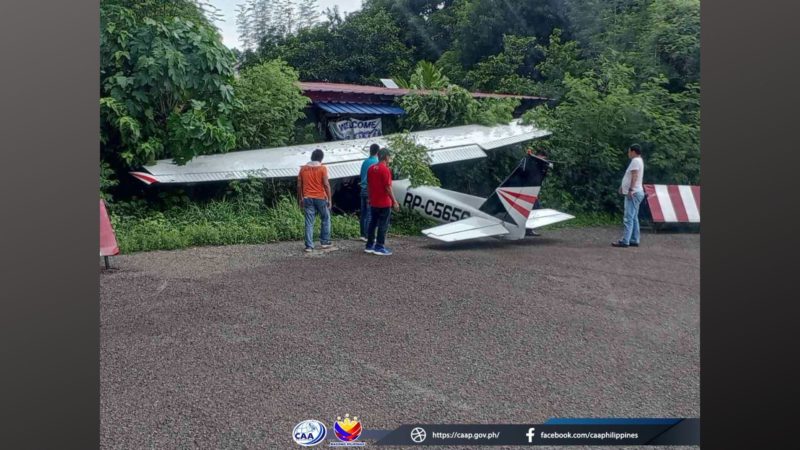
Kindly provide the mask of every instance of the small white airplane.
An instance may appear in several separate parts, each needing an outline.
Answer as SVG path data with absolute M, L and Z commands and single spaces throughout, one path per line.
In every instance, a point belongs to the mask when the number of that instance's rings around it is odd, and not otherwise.
M 533 209 L 550 162 L 528 154 L 513 172 L 488 199 L 439 188 L 424 186 L 410 188 L 409 180 L 398 180 L 393 183 L 393 192 L 402 205 L 424 216 L 446 224 L 424 230 L 423 234 L 438 240 L 449 242 L 493 236 L 513 240 L 523 238 L 528 230 L 575 218 L 570 215 L 550 209 Z M 235 152 L 196 157 L 180 167 L 169 160 L 164 160 L 129 174 L 146 184 L 168 184 L 199 183 L 250 178 L 295 178 L 302 165 L 307 163 L 313 150 L 320 147 L 325 153 L 323 163 L 328 167 L 330 180 L 358 177 L 363 160 L 367 157 L 369 144 L 376 143 L 383 147 L 389 143 L 386 137 L 379 137 Z M 548 136 L 550 132 L 515 120 L 508 124 L 489 127 L 478 125 L 470 125 L 436 129 L 410 133 L 413 140 L 426 147 L 432 165 L 487 157 L 487 151 Z
M 533 209 L 540 192 L 543 180 L 552 164 L 529 153 L 520 162 L 513 172 L 487 199 L 437 187 L 423 186 L 411 188 L 409 180 L 400 180 L 393 182 L 392 188 L 395 197 L 401 205 L 425 217 L 446 223 L 421 231 L 428 237 L 446 242 L 451 242 L 490 237 L 497 237 L 510 240 L 522 239 L 533 229 L 574 218 L 574 216 L 551 209 Z

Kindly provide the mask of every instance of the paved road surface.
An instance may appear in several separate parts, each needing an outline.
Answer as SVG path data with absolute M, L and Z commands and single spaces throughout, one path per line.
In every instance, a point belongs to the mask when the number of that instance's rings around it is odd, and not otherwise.
M 521 242 L 485 241 L 447 246 L 422 238 L 391 238 L 394 257 L 364 255 L 360 241 L 338 242 L 336 251 L 306 255 L 300 243 L 197 248 L 182 251 L 141 253 L 113 258 L 114 270 L 101 273 L 101 442 L 104 449 L 250 448 L 296 449 L 289 432 L 298 421 L 312 417 L 331 425 L 337 416 L 358 415 L 365 428 L 392 429 L 403 423 L 541 423 L 549 417 L 699 417 L 699 234 L 645 234 L 643 248 L 611 249 L 617 229 L 556 229 Z

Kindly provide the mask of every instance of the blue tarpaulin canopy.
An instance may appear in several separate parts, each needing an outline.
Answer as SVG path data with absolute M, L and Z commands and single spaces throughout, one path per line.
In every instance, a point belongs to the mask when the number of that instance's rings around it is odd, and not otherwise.
M 360 103 L 349 103 L 316 102 L 315 104 L 327 112 L 338 114 L 354 114 L 377 115 L 401 115 L 405 114 L 405 109 L 391 105 L 370 104 Z

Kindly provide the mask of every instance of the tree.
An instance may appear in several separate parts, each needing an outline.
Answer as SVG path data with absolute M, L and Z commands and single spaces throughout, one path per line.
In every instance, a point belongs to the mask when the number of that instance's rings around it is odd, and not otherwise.
M 135 167 L 162 158 L 172 158 L 181 165 L 196 155 L 228 151 L 234 147 L 235 135 L 229 116 L 235 103 L 232 89 L 234 54 L 221 43 L 221 37 L 194 2 L 184 1 L 161 2 L 153 0 L 134 2 L 108 0 L 101 3 L 100 87 L 101 151 L 104 159 L 116 167 Z
M 699 82 L 700 72 L 700 5 L 699 0 L 662 0 L 651 4 L 653 19 L 649 37 L 650 41 L 655 53 L 667 69 L 668 77 L 680 86 Z
M 401 39 L 405 46 L 412 50 L 413 61 L 438 59 L 452 44 L 452 33 L 455 23 L 455 4 L 462 0 L 365 0 L 363 10 L 375 10 L 380 9 L 386 11 L 402 31 Z
M 298 77 L 296 71 L 280 60 L 272 60 L 244 70 L 236 82 L 235 91 L 240 103 L 233 114 L 237 130 L 237 148 L 248 149 L 287 145 L 293 142 L 295 129 L 295 122 L 305 116 L 303 110 L 309 101 L 302 93 L 297 84 Z
M 244 50 L 251 50 L 255 45 L 253 30 L 252 9 L 252 3 L 246 3 L 237 5 L 237 12 L 236 19 L 237 31 Z
M 648 165 L 644 182 L 675 184 L 693 184 L 699 182 L 699 88 L 691 84 L 685 92 L 673 93 L 667 89 L 668 80 L 662 75 L 639 83 L 633 68 L 601 57 L 596 68 L 579 76 L 565 75 L 564 82 L 566 90 L 561 103 L 552 108 L 543 108 L 526 113 L 524 118 L 552 131 L 554 135 L 547 141 L 552 159 L 560 163 L 548 185 L 549 198 L 566 208 L 587 211 L 616 211 L 621 207 L 616 189 L 626 162 L 625 150 L 634 142 L 643 143 L 645 160 Z
M 532 61 L 536 41 L 535 37 L 506 35 L 503 38 L 503 51 L 496 55 L 489 56 L 477 64 L 474 69 L 467 73 L 465 84 L 471 88 L 486 91 L 529 95 L 537 92 L 536 84 L 532 78 Z
M 668 75 L 672 90 L 680 90 L 686 85 L 699 82 L 700 0 L 566 0 L 567 10 L 572 32 L 583 48 L 585 58 L 594 59 L 603 56 L 635 68 L 640 81 L 661 74 Z
M 436 90 L 445 88 L 450 85 L 449 79 L 443 75 L 442 71 L 433 64 L 427 61 L 420 61 L 408 81 L 400 77 L 394 79 L 401 88 L 412 89 L 431 89 Z
M 540 44 L 536 44 L 536 50 L 544 57 L 535 67 L 542 79 L 537 89 L 540 95 L 546 96 L 555 99 L 560 99 L 564 93 L 564 79 L 567 74 L 578 75 L 583 73 L 587 67 L 586 61 L 580 58 L 580 50 L 577 41 L 572 40 L 564 42 L 561 38 L 563 32 L 559 29 L 555 29 L 550 37 L 548 45 L 544 46 Z
M 380 78 L 406 73 L 410 67 L 410 50 L 404 46 L 400 39 L 400 30 L 384 10 L 363 10 L 351 14 L 344 19 L 337 15 L 325 23 L 301 30 L 295 35 L 271 41 L 262 41 L 259 52 L 262 59 L 270 59 L 281 58 L 298 70 L 302 80 L 316 80 L 352 83 L 377 83 Z
M 255 49 L 264 41 L 273 42 L 281 38 L 285 38 L 303 29 L 311 27 L 318 23 L 320 14 L 318 0 L 247 0 L 247 2 L 237 6 L 237 16 L 236 21 L 240 37 L 246 49 Z
M 320 10 L 319 5 L 317 0 L 300 0 L 298 6 L 298 28 L 302 29 L 311 27 L 315 25 L 319 22 Z
M 402 133 L 395 134 L 388 137 L 389 147 L 393 153 L 393 160 L 392 167 L 398 174 L 401 179 L 409 178 L 412 187 L 423 185 L 436 187 L 440 186 L 440 181 L 433 173 L 430 166 L 431 161 L 427 148 L 417 143 L 407 131 Z
M 421 130 L 470 124 L 480 124 L 488 126 L 510 122 L 515 108 L 519 105 L 519 101 L 514 99 L 491 99 L 475 100 L 470 92 L 456 85 L 449 85 L 445 89 L 424 94 L 411 94 L 403 97 L 400 104 L 406 111 L 406 115 L 401 118 L 401 125 L 405 128 L 411 130 Z
M 543 41 L 551 34 L 554 28 L 563 28 L 564 22 L 563 11 L 558 7 L 558 3 L 551 0 L 470 0 L 457 3 L 456 12 L 457 21 L 453 30 L 454 42 L 451 49 L 457 51 L 465 68 L 470 69 L 485 57 L 498 54 L 503 50 L 504 35 L 527 36 Z
M 408 81 L 398 78 L 402 87 L 411 89 L 433 91 L 414 93 L 404 96 L 400 102 L 402 107 L 406 110 L 406 114 L 401 120 L 401 125 L 408 129 L 421 130 L 442 127 L 472 124 L 492 125 L 511 122 L 513 116 L 513 112 L 519 104 L 519 100 L 509 99 L 490 99 L 476 100 L 470 92 L 450 82 L 438 67 L 426 61 L 420 61 Z

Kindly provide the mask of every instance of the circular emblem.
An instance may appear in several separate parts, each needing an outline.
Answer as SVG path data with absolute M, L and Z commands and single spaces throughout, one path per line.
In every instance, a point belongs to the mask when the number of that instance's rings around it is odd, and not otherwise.
M 334 424 L 334 432 L 337 438 L 341 441 L 348 442 L 352 442 L 358 439 L 362 432 L 362 426 L 357 417 L 350 418 L 347 413 L 344 420 L 339 416 Z
M 295 442 L 300 445 L 308 447 L 320 444 L 324 439 L 328 431 L 322 422 L 315 420 L 306 420 L 297 424 L 293 429 L 292 436 Z
M 427 435 L 426 430 L 420 427 L 415 427 L 417 428 L 412 429 L 410 435 L 413 442 L 417 443 L 421 443 L 426 440 Z

